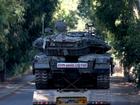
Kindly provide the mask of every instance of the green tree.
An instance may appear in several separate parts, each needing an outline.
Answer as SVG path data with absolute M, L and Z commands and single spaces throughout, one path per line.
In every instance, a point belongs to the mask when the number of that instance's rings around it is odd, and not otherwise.
M 138 52 L 140 48 L 139 45 L 140 45 L 140 41 L 138 41 L 140 34 L 138 30 L 139 29 L 140 19 L 140 10 L 138 6 L 139 5 L 137 0 L 94 0 L 80 0 L 79 9 L 79 15 L 83 17 L 88 19 L 95 24 L 96 28 L 100 30 L 102 34 L 103 32 L 107 37 L 107 38 L 111 43 L 115 50 L 114 49 L 114 54 L 119 58 L 120 58 L 125 67 L 129 68 L 135 65 L 139 64 L 140 61 Z
M 18 24 L 23 24 L 21 23 L 25 20 L 23 19 L 24 13 L 24 8 L 23 3 L 22 1 L 14 0 L 10 0 L 4 1 L 6 0 L 0 0 L 0 19 L 1 17 L 0 21 L 1 25 L 0 23 L 0 44 L 1 52 L 0 56 L 2 60 L 3 59 L 8 65 L 9 60 L 9 56 L 12 57 L 18 53 L 19 52 L 14 53 L 14 55 L 11 55 L 9 54 L 11 49 L 15 47 L 15 45 L 18 46 L 19 42 L 17 39 L 22 39 L 24 38 L 17 33 L 22 30 L 17 30 L 13 32 L 12 31 L 18 27 Z M 10 40 L 10 38 L 13 38 L 13 40 Z M 14 26 L 17 25 L 17 27 Z
M 25 21 L 24 28 L 28 30 L 28 34 L 30 35 L 30 41 L 28 42 L 31 42 L 41 34 L 42 33 L 40 33 L 42 29 L 41 25 L 42 27 L 42 20 L 41 20 L 43 15 L 45 15 L 45 27 L 51 26 L 52 21 L 53 19 L 53 15 L 56 10 L 58 4 L 59 4 L 58 0 L 25 0 L 26 5 L 27 4 L 26 8 L 26 12 L 25 17 L 24 15 Z
M 32 55 L 28 53 L 31 51 L 32 45 L 33 40 L 38 36 L 41 30 L 41 19 L 43 14 L 45 14 L 46 25 L 50 25 L 52 20 L 53 12 L 55 12 L 55 8 L 57 7 L 58 1 L 56 0 L 11 0 L 0 0 L 0 53 L 0 59 L 3 60 L 5 65 L 8 72 L 13 72 L 16 70 L 12 70 L 16 68 L 19 69 L 18 67 L 22 68 L 30 59 L 29 55 Z

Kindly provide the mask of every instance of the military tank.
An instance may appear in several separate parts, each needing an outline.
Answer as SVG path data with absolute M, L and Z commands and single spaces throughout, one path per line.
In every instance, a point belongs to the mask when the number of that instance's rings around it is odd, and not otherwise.
M 112 59 L 110 55 L 106 53 L 107 51 L 111 49 L 111 48 L 108 44 L 104 42 L 104 40 L 93 32 L 89 31 L 83 32 L 66 32 L 66 25 L 61 22 L 58 22 L 55 27 L 59 31 L 55 34 L 44 36 L 39 38 L 34 41 L 33 46 L 39 50 L 39 52 L 34 58 L 33 67 L 33 71 L 35 75 L 36 79 L 35 80 L 36 88 L 39 89 L 80 89 L 91 89 L 95 88 L 100 89 L 108 89 L 109 87 L 109 79 L 110 71 L 112 68 Z

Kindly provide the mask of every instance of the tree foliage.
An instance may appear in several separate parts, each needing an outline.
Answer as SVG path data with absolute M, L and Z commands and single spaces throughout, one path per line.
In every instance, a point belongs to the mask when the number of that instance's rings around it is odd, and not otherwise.
M 65 22 L 66 23 L 67 23 L 68 28 L 71 29 L 75 29 L 78 22 L 78 19 L 76 11 L 69 11 L 68 15 L 65 10 L 60 10 L 62 11 L 57 12 L 57 17 L 55 17 L 54 21 L 61 20 Z
M 30 60 L 31 57 L 29 57 L 32 46 L 32 43 L 35 38 L 40 34 L 41 28 L 41 20 L 44 13 L 45 15 L 46 25 L 49 25 L 51 22 L 53 14 L 58 3 L 58 0 L 0 0 L 0 53 L 0 60 L 5 62 L 4 63 L 5 67 L 9 73 L 10 70 L 10 73 L 14 69 L 20 67 L 20 66 L 23 67 L 26 62 Z M 1 67 L 1 63 L 0 65 Z
M 84 18 L 85 18 L 89 19 L 92 23 L 96 24 L 95 27 L 104 33 L 107 37 L 114 49 L 114 54 L 119 58 L 120 58 L 125 67 L 131 67 L 139 64 L 140 62 L 140 57 L 139 53 L 140 49 L 140 40 L 139 42 L 140 34 L 139 30 L 140 26 L 140 13 L 139 4 L 138 0 L 80 0 L 79 9 L 79 15 L 80 15 Z

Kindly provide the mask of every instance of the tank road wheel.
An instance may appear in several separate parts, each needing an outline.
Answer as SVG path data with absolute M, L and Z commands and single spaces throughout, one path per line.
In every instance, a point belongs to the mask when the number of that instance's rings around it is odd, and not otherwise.
M 109 75 L 107 74 L 101 74 L 97 76 L 97 88 L 102 89 L 106 89 L 110 88 L 110 82 Z
M 48 78 L 47 71 L 45 70 L 35 70 L 35 83 L 36 89 L 46 89 L 48 84 Z

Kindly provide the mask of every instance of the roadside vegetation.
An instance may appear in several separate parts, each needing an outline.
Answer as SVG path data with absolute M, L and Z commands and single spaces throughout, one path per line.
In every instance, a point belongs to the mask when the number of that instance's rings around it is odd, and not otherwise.
M 120 63 L 123 65 L 124 69 L 124 74 L 128 81 L 133 81 L 137 83 L 139 86 L 140 82 L 140 40 L 139 42 L 140 36 L 140 30 L 139 32 L 140 26 L 140 5 L 139 0 L 92 0 L 80 0 L 80 3 L 78 9 L 79 9 L 79 13 L 82 17 L 88 19 L 86 20 L 90 20 L 90 22 L 95 24 L 96 29 L 103 35 L 110 45 L 112 45 L 112 54 L 118 59 L 120 59 Z
M 1 63 L 0 69 L 2 69 L 6 70 L 7 75 L 17 75 L 24 72 L 27 68 L 31 62 L 33 56 L 32 47 L 32 43 L 34 39 L 41 35 L 41 19 L 44 14 L 46 14 L 45 18 L 46 22 L 46 26 L 51 24 L 53 14 L 58 4 L 58 1 L 56 0 L 0 0 L 0 58 L 1 62 L 5 62 L 3 63 Z
M 6 70 L 7 74 L 12 75 L 17 75 L 26 71 L 30 64 L 34 55 L 34 52 L 32 48 L 32 43 L 37 37 L 41 36 L 42 24 L 42 17 L 46 18 L 45 19 L 45 27 L 49 27 L 53 28 L 53 23 L 57 20 L 63 20 L 67 22 L 69 30 L 74 29 L 80 30 L 84 27 L 83 23 L 93 23 L 98 33 L 103 36 L 106 41 L 112 46 L 112 53 L 114 58 L 120 59 L 120 63 L 124 66 L 125 73 L 125 77 L 130 81 L 132 80 L 138 84 L 140 84 L 140 40 L 139 42 L 140 36 L 140 4 L 139 0 L 0 0 L 0 59 L 0 69 Z

